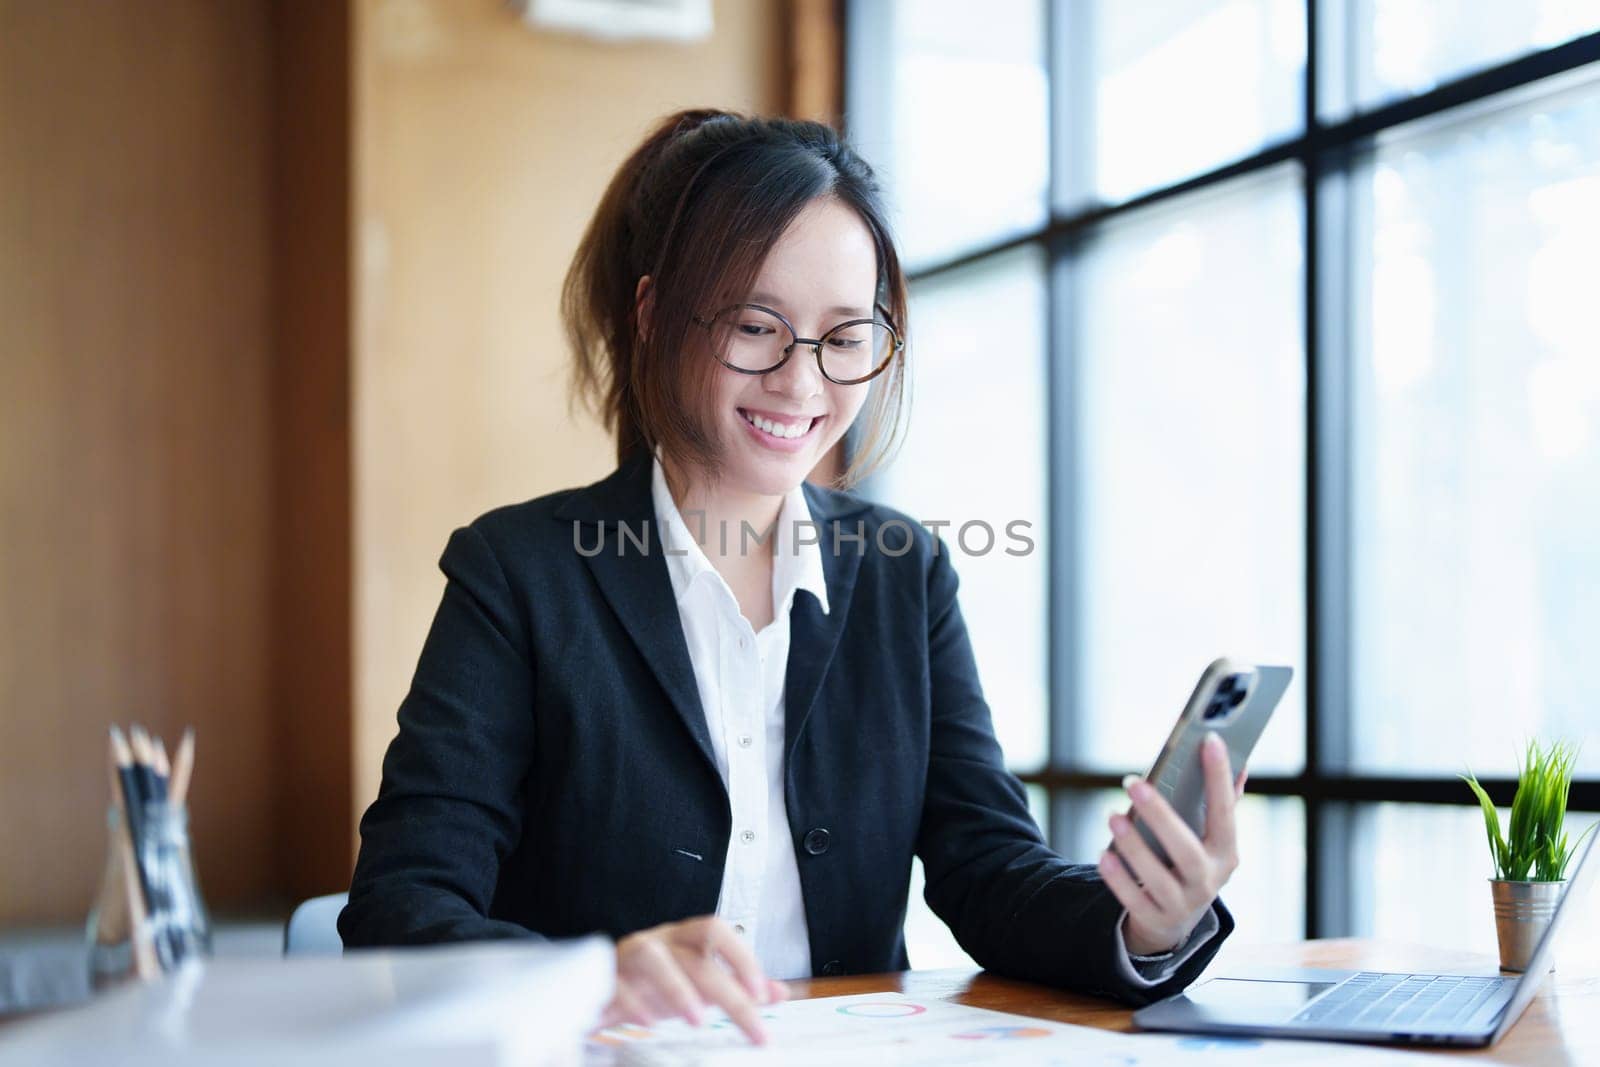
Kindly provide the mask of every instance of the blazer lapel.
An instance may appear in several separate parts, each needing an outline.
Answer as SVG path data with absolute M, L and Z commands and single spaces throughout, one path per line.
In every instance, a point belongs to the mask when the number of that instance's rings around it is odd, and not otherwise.
M 607 478 L 577 491 L 555 512 L 555 518 L 574 524 L 575 552 L 579 549 L 605 597 L 654 674 L 715 777 L 720 778 L 668 572 L 650 494 L 651 455 L 629 459 Z
M 605 479 L 575 491 L 554 513 L 557 520 L 574 524 L 574 551 L 579 550 L 605 597 L 661 685 L 713 774 L 718 775 L 711 741 L 668 572 L 650 491 L 652 455 L 645 453 L 629 459 Z M 803 488 L 818 534 L 830 611 L 825 615 L 813 596 L 796 596 L 791 609 L 790 650 L 785 681 L 786 767 L 806 725 L 843 630 L 865 545 L 851 539 L 859 532 L 857 522 L 842 521 L 864 511 L 867 504 L 851 496 L 806 483 Z

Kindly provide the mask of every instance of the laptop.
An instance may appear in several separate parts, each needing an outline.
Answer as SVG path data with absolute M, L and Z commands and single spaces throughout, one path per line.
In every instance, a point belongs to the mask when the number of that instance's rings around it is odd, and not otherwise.
M 1216 977 L 1192 986 L 1187 992 L 1142 1008 L 1132 1016 L 1136 1025 L 1145 1030 L 1380 1043 L 1485 1047 L 1495 1042 L 1517 1021 L 1552 967 L 1552 947 L 1565 920 L 1581 909 L 1596 876 L 1596 834 L 1588 834 L 1580 846 L 1568 884 L 1525 972 L 1520 975 L 1475 975 L 1357 971 L 1303 968 L 1253 972 L 1247 975 Z

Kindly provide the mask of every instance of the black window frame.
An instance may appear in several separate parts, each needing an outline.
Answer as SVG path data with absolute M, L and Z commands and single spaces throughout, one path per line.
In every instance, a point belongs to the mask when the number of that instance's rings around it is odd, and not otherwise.
M 1305 937 L 1312 938 L 1353 934 L 1350 879 L 1361 866 L 1349 861 L 1358 806 L 1380 802 L 1476 806 L 1471 794 L 1456 777 L 1359 774 L 1352 770 L 1349 755 L 1351 707 L 1348 689 L 1351 573 L 1348 524 L 1350 518 L 1348 352 L 1344 336 L 1350 228 L 1341 181 L 1385 133 L 1414 121 L 1445 115 L 1600 62 L 1600 31 L 1502 62 L 1330 122 L 1319 117 L 1319 36 L 1350 37 L 1320 20 L 1331 16 L 1318 0 L 1305 0 L 1306 52 L 1301 130 L 1294 136 L 1121 202 L 1062 211 L 1054 194 L 1061 177 L 1056 143 L 1070 105 L 1072 74 L 1090 69 L 1071 50 L 1085 36 L 1067 23 L 1085 8 L 1062 0 L 1039 0 L 1044 12 L 1046 68 L 1050 89 L 1050 201 L 1046 224 L 915 268 L 908 274 L 912 284 L 948 275 L 1030 245 L 1044 248 L 1050 296 L 1045 328 L 1049 405 L 1047 454 L 1049 671 L 1048 764 L 1018 777 L 1047 791 L 1054 843 L 1061 848 L 1078 802 L 1096 790 L 1120 790 L 1120 775 L 1078 766 L 1075 724 L 1079 616 L 1074 607 L 1078 569 L 1073 472 L 1077 426 L 1069 415 L 1074 357 L 1062 310 L 1074 306 L 1070 294 L 1080 245 L 1100 227 L 1190 194 L 1293 161 L 1301 170 L 1304 232 L 1304 343 L 1306 382 L 1304 559 L 1306 619 L 1304 768 L 1295 775 L 1251 774 L 1251 793 L 1300 799 L 1305 816 Z M 877 0 L 844 0 L 844 115 L 850 117 L 853 64 L 872 58 L 854 46 L 881 39 L 883 9 Z M 1575 778 L 1569 797 L 1569 812 L 1600 812 L 1600 778 Z M 1493 777 L 1482 782 L 1497 805 L 1510 806 L 1515 778 Z

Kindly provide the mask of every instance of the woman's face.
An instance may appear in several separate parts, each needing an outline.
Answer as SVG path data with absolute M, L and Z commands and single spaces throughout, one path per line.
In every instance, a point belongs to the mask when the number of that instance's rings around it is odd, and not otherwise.
M 716 428 L 724 447 L 726 488 L 767 495 L 783 495 L 800 483 L 847 431 L 865 400 L 871 384 L 839 385 L 823 377 L 812 346 L 802 346 L 779 369 L 763 375 L 746 375 L 722 366 L 717 376 Z M 835 325 L 850 319 L 873 317 L 877 275 L 876 251 L 869 229 L 853 210 L 829 196 L 810 201 L 771 250 L 746 301 L 771 307 L 783 314 L 800 337 L 820 338 Z M 805 428 L 797 437 L 774 436 L 771 426 Z M 751 417 L 768 423 L 768 429 L 759 428 Z

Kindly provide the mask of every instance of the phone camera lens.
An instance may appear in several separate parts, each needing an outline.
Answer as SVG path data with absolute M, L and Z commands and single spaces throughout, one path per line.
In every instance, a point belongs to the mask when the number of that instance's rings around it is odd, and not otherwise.
M 1243 703 L 1248 695 L 1250 678 L 1243 674 L 1230 674 L 1220 682 L 1202 717 L 1208 721 L 1223 717 Z

